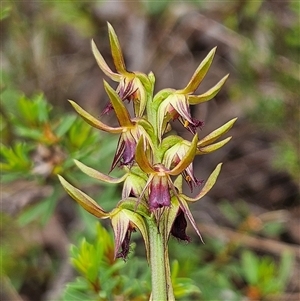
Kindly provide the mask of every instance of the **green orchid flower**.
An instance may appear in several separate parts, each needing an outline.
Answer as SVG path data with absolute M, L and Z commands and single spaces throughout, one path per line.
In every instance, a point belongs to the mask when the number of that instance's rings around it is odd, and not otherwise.
M 162 142 L 162 149 L 164 153 L 163 159 L 167 167 L 170 168 L 177 165 L 184 157 L 189 150 L 191 146 L 191 142 L 184 139 L 178 136 L 172 135 L 165 138 Z M 194 174 L 193 167 L 193 162 L 191 162 L 182 173 L 184 179 L 188 185 L 192 193 L 194 186 L 199 186 L 203 181 L 197 179 Z M 196 152 L 197 155 L 197 149 Z
M 212 62 L 216 49 L 214 47 L 209 53 L 196 70 L 186 87 L 180 90 L 170 89 L 165 89 L 156 94 L 153 100 L 158 111 L 157 120 L 158 125 L 161 136 L 165 131 L 170 120 L 178 119 L 182 124 L 186 128 L 193 134 L 195 134 L 197 129 L 205 124 L 203 122 L 191 116 L 190 109 L 190 105 L 196 105 L 211 100 L 220 90 L 222 86 L 223 86 L 229 75 L 224 76 L 216 85 L 203 94 L 197 95 L 193 94 L 200 84 L 205 76 Z
M 175 188 L 172 181 L 170 176 L 176 176 L 185 171 L 194 159 L 196 152 L 198 137 L 199 136 L 195 135 L 188 150 L 179 162 L 171 169 L 167 168 L 164 161 L 160 163 L 151 164 L 145 153 L 144 148 L 144 144 L 143 139 L 140 139 L 137 145 L 135 159 L 138 165 L 144 173 L 148 174 L 148 180 L 143 191 L 143 193 L 149 188 L 149 198 L 148 202 L 150 211 L 154 211 L 160 208 L 167 207 L 171 206 L 171 197 L 170 190 L 175 192 Z
M 130 168 L 124 167 L 124 169 L 126 172 L 123 176 L 119 178 L 115 178 L 108 175 L 102 173 L 82 163 L 75 159 L 74 161 L 81 171 L 93 178 L 109 184 L 118 184 L 124 182 L 123 186 L 122 195 L 122 199 L 125 199 L 131 196 L 139 197 L 142 193 L 147 181 L 147 175 L 138 168 L 137 169 L 137 165 L 131 166 Z
M 136 204 L 137 200 L 133 198 L 128 198 L 120 201 L 117 207 L 110 212 L 106 212 L 100 205 L 89 196 L 66 181 L 62 176 L 58 176 L 63 187 L 70 196 L 81 206 L 87 211 L 96 217 L 102 219 L 111 219 L 112 226 L 114 231 L 115 239 L 115 250 L 114 255 L 116 259 L 120 257 L 124 258 L 128 255 L 130 242 L 131 233 L 137 229 L 141 232 L 145 242 L 147 253 L 147 257 L 149 257 L 149 240 L 146 225 L 141 215 L 147 215 L 147 208 L 143 204 L 139 204 L 139 207 L 129 205 L 132 203 Z M 131 211 L 127 208 L 131 206 Z M 121 251 L 119 251 L 121 247 Z
M 186 218 L 187 217 L 198 236 L 203 241 L 202 237 L 198 228 L 195 220 L 189 208 L 188 202 L 194 203 L 198 201 L 206 195 L 211 189 L 214 185 L 216 181 L 221 169 L 222 163 L 220 163 L 211 174 L 205 184 L 201 190 L 196 196 L 192 198 L 185 195 L 182 191 L 182 176 L 179 176 L 174 183 L 174 185 L 176 188 L 176 194 L 172 198 L 172 203 L 175 209 L 172 210 L 177 210 L 177 214 L 175 219 L 170 230 L 170 232 L 173 236 L 186 241 L 190 241 L 190 238 L 186 234 L 186 229 L 187 225 Z
M 92 126 L 103 131 L 115 134 L 120 134 L 120 138 L 118 144 L 114 158 L 112 163 L 111 170 L 115 168 L 118 163 L 122 165 L 127 165 L 132 163 L 134 157 L 136 144 L 140 137 L 144 137 L 147 142 L 152 146 L 152 142 L 151 137 L 153 134 L 153 129 L 150 123 L 146 120 L 142 118 L 135 118 L 131 119 L 128 111 L 116 91 L 112 89 L 110 85 L 106 82 L 104 82 L 105 89 L 110 99 L 120 125 L 119 127 L 112 127 L 107 125 L 103 123 L 99 120 L 94 117 L 73 101 L 69 101 L 73 107 L 82 118 L 88 123 Z
M 148 87 L 150 84 L 149 78 L 145 74 L 138 72 L 132 72 L 127 70 L 125 64 L 119 41 L 115 32 L 112 26 L 108 22 L 108 30 L 112 56 L 116 70 L 118 72 L 113 72 L 107 64 L 98 49 L 93 40 L 92 43 L 92 50 L 99 67 L 108 77 L 114 81 L 118 82 L 119 84 L 116 90 L 122 100 L 123 101 L 127 100 L 128 102 L 133 101 L 135 113 L 136 116 L 141 117 L 145 109 L 147 100 L 147 93 L 145 87 Z M 113 107 L 109 103 L 104 110 L 103 113 L 109 112 Z

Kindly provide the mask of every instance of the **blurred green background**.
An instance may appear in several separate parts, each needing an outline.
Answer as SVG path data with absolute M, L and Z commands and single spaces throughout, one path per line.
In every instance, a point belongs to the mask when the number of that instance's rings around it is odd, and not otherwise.
M 120 187 L 102 186 L 84 176 L 75 168 L 72 160 L 76 157 L 104 172 L 109 169 L 117 139 L 90 129 L 76 117 L 67 100 L 72 99 L 99 118 L 107 101 L 102 82 L 104 76 L 93 58 L 89 42 L 93 39 L 106 60 L 112 67 L 107 30 L 107 21 L 113 25 L 120 40 L 128 69 L 145 72 L 153 71 L 156 76 L 156 90 L 168 87 L 179 89 L 185 86 L 199 63 L 214 46 L 218 46 L 215 58 L 208 74 L 198 89 L 199 93 L 211 87 L 229 72 L 230 77 L 218 95 L 211 101 L 193 108 L 192 114 L 206 123 L 199 135 L 204 136 L 233 117 L 239 118 L 230 134 L 234 137 L 226 147 L 195 162 L 195 173 L 198 178 L 205 179 L 219 162 L 224 163 L 218 182 L 206 198 L 191 208 L 206 243 L 202 246 L 191 230 L 192 243 L 184 245 L 171 238 L 171 259 L 179 300 L 300 300 L 299 272 L 300 216 L 299 154 L 300 8 L 300 1 L 170 1 L 108 1 L 1 1 L 1 101 L 0 108 L 1 152 L 1 279 L 3 283 L 0 299 L 5 301 L 103 300 L 147 300 L 149 292 L 147 265 L 144 261 L 144 252 L 138 234 L 133 245 L 135 255 L 121 266 L 114 267 L 119 273 L 106 276 L 101 282 L 115 279 L 116 287 L 106 287 L 113 297 L 102 295 L 89 287 L 80 271 L 70 265 L 70 243 L 79 247 L 72 250 L 73 264 L 82 243 L 83 236 L 93 245 L 101 231 L 95 226 L 96 220 L 83 213 L 66 195 L 56 180 L 56 173 L 61 173 L 97 199 L 108 211 L 120 198 Z M 126 274 L 144 281 L 137 284 L 124 281 Z M 76 287 L 74 280 L 80 273 L 83 278 Z M 175 125 L 176 131 L 185 136 L 181 127 Z M 115 122 L 105 115 L 106 122 Z M 144 295 L 137 289 L 143 287 Z

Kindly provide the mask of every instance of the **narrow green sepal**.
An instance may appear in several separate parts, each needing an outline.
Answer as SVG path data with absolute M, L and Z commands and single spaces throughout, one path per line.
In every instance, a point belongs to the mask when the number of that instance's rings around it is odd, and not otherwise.
M 232 137 L 229 137 L 219 142 L 212 144 L 203 147 L 197 148 L 197 150 L 196 154 L 198 155 L 207 154 L 215 151 L 222 147 L 230 141 Z
M 120 133 L 124 130 L 123 129 L 122 127 L 115 127 L 117 128 L 111 127 L 103 123 L 91 115 L 86 111 L 78 105 L 78 104 L 71 100 L 69 100 L 69 101 L 78 114 L 89 124 L 94 127 L 98 129 L 102 130 L 106 132 L 113 133 Z
M 138 125 L 140 125 L 145 131 L 148 135 L 152 142 L 153 144 L 155 141 L 156 137 L 155 135 L 153 126 L 144 118 L 140 118 L 138 119 L 134 119 Z
M 127 174 L 126 174 L 120 178 L 114 178 L 110 176 L 104 174 L 92 168 L 87 166 L 79 161 L 75 159 L 74 161 L 78 168 L 86 174 L 91 177 L 104 182 L 109 183 L 115 184 L 123 182 L 126 178 Z
M 117 82 L 120 82 L 121 78 L 121 75 L 117 73 L 113 72 L 107 64 L 103 57 L 99 51 L 94 41 L 92 39 L 91 43 L 92 51 L 97 63 L 100 68 L 104 73 L 106 75 L 113 80 Z
M 65 180 L 62 176 L 58 175 L 60 181 L 62 185 L 68 194 L 80 205 L 87 211 L 97 217 L 102 219 L 109 218 L 109 213 L 105 212 L 93 199 L 83 192 L 73 186 Z
M 210 100 L 214 97 L 215 97 L 222 87 L 227 79 L 229 75 L 228 73 L 227 75 L 220 80 L 217 84 L 206 92 L 200 95 L 189 95 L 188 97 L 188 101 L 190 105 L 194 105 L 202 103 Z
M 137 78 L 138 78 L 144 87 L 147 92 L 147 93 L 151 93 L 152 92 L 153 82 L 152 84 L 149 78 L 146 74 L 139 72 L 134 72 L 136 77 Z
M 153 72 L 151 70 L 148 75 L 148 78 L 150 83 L 152 87 L 154 87 L 155 81 L 155 76 Z
M 201 82 L 205 76 L 211 64 L 215 54 L 216 50 L 217 47 L 214 47 L 208 54 L 200 64 L 194 73 L 191 79 L 185 88 L 181 90 L 178 90 L 177 93 L 188 94 L 193 93 L 198 87 Z
M 199 200 L 205 196 L 212 188 L 216 182 L 216 181 L 221 170 L 222 164 L 223 163 L 219 163 L 215 169 L 211 174 L 205 184 L 200 193 L 193 198 L 191 198 L 185 195 L 183 196 L 185 200 L 191 202 L 195 202 Z
M 120 44 L 116 34 L 111 24 L 107 22 L 108 28 L 111 51 L 114 63 L 115 66 L 117 71 L 121 74 L 127 76 L 130 74 L 126 69 L 125 62 L 124 64 L 124 59 L 122 53 Z
M 205 137 L 203 139 L 199 140 L 198 145 L 197 143 L 198 148 L 206 146 L 210 144 L 219 138 L 224 134 L 230 130 L 234 124 L 236 122 L 237 118 L 233 118 L 235 119 L 232 119 L 217 129 L 215 130 Z
M 136 212 L 142 215 L 143 217 L 148 218 L 150 217 L 150 213 L 149 210 L 148 205 L 144 203 L 145 202 L 137 198 L 132 197 L 128 197 L 124 199 L 123 199 L 118 203 L 117 207 L 120 208 L 125 209 Z

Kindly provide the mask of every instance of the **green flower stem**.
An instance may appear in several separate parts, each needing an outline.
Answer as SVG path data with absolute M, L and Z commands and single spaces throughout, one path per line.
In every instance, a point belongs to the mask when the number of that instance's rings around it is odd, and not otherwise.
M 149 232 L 150 256 L 150 262 L 152 282 L 152 297 L 151 301 L 171 301 L 175 300 L 173 295 L 173 291 L 170 274 L 170 268 L 168 254 L 167 244 L 164 240 L 163 229 L 159 229 L 155 220 L 151 219 L 152 220 L 148 220 Z

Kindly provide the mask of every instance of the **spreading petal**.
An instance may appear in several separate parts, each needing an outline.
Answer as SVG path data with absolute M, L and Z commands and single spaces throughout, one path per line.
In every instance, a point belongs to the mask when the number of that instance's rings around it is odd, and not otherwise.
M 227 79 L 229 75 L 228 73 L 227 75 L 220 80 L 217 84 L 206 92 L 200 95 L 188 95 L 188 102 L 190 105 L 194 105 L 198 104 L 211 100 L 220 90 L 224 84 Z
M 115 133 L 120 133 L 124 130 L 123 129 L 122 127 L 111 127 L 103 123 L 91 115 L 86 111 L 79 106 L 78 104 L 73 101 L 69 100 L 69 101 L 73 107 L 77 112 L 87 123 L 96 128 L 102 130 L 106 132 Z
M 232 137 L 229 137 L 219 142 L 202 147 L 198 147 L 197 150 L 196 154 L 198 155 L 207 154 L 217 150 L 222 147 L 230 141 Z
M 196 202 L 208 193 L 214 185 L 220 172 L 222 165 L 222 163 L 219 163 L 215 169 L 211 174 L 203 187 L 199 194 L 193 198 L 191 198 L 185 195 L 183 196 L 186 201 L 192 202 Z
M 127 175 L 127 174 L 120 178 L 114 178 L 110 176 L 104 174 L 90 167 L 89 167 L 82 163 L 77 160 L 74 160 L 75 164 L 86 174 L 91 177 L 107 183 L 113 183 L 115 184 L 123 182 L 126 179 Z
M 220 127 L 212 132 L 208 135 L 202 139 L 198 141 L 197 147 L 203 147 L 208 145 L 212 143 L 222 136 L 224 134 L 230 130 L 234 124 L 236 122 L 237 118 L 233 118 L 235 119 L 232 119 L 225 124 Z
M 197 224 L 189 208 L 187 203 L 186 203 L 185 199 L 179 197 L 180 207 L 185 215 L 186 215 L 195 231 L 200 238 L 203 243 L 203 240 L 199 230 L 197 226 Z

